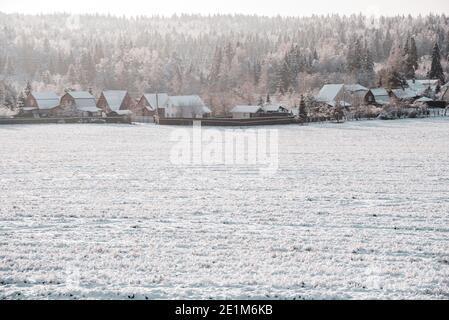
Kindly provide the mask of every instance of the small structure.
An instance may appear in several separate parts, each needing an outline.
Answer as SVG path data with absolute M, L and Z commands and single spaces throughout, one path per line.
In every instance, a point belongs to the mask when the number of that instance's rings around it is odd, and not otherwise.
M 332 107 L 339 106 L 347 107 L 351 105 L 348 101 L 349 99 L 348 93 L 345 90 L 344 84 L 328 84 L 323 86 L 319 93 L 316 97 L 316 101 L 319 103 L 325 104 Z
M 385 88 L 376 88 L 370 90 L 373 95 L 374 99 L 374 104 L 381 106 L 388 105 L 390 102 L 390 96 L 388 92 Z
M 163 111 L 163 117 L 170 118 L 198 118 L 209 117 L 212 113 L 210 109 L 206 106 L 200 97 L 196 95 L 190 95 L 186 96 L 170 96 L 168 100 L 165 108 Z
M 25 100 L 25 104 L 23 109 L 24 113 L 32 114 L 36 117 L 47 117 L 56 115 L 59 109 L 60 99 L 58 95 L 54 92 L 49 91 L 47 92 L 33 92 L 29 94 Z
M 62 97 L 60 103 L 61 111 L 62 115 L 67 116 L 80 116 L 84 117 L 97 116 L 101 116 L 101 109 L 97 108 L 96 103 L 94 96 L 90 93 L 86 91 L 69 91 Z
M 109 115 L 113 114 L 114 115 L 125 115 L 130 114 L 134 107 L 135 103 L 131 96 L 129 95 L 127 91 L 123 90 L 106 90 L 108 91 L 103 91 L 97 103 L 97 107 L 102 110 L 105 114 Z
M 247 119 L 257 117 L 263 114 L 264 110 L 260 106 L 242 105 L 237 105 L 230 111 L 232 115 L 232 118 L 239 119 Z

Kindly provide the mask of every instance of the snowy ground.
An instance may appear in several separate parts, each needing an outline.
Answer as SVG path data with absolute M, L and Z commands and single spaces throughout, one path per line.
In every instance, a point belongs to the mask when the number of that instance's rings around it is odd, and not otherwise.
M 258 171 L 223 167 L 173 167 L 169 161 L 169 134 L 175 128 L 150 125 L 55 125 L 0 126 L 0 299 L 35 298 L 41 299 L 94 298 L 147 299 L 174 298 L 218 298 L 341 299 L 374 298 L 449 299 L 449 118 L 441 119 L 357 122 L 300 127 L 295 125 L 278 127 L 280 142 L 280 168 L 276 176 L 259 175 Z

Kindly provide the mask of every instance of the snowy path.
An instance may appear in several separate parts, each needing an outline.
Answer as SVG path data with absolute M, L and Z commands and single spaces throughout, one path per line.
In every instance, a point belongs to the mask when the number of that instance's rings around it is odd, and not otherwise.
M 111 125 L 54 125 L 0 126 L 0 298 L 151 298 L 279 298 L 283 299 L 402 298 L 449 298 L 449 119 L 428 119 L 386 122 L 374 121 L 300 127 L 295 125 L 278 127 L 280 142 L 280 168 L 277 176 L 260 176 L 256 171 L 222 167 L 204 168 L 173 167 L 169 161 L 169 137 L 172 127 Z

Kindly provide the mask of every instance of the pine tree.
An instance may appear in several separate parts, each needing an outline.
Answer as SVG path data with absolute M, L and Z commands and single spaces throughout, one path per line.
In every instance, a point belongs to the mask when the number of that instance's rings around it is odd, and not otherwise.
M 440 47 L 439 49 L 438 43 L 435 43 L 432 54 L 432 63 L 431 68 L 428 74 L 428 78 L 431 79 L 437 79 L 441 81 L 441 83 L 445 83 L 445 78 L 441 62 Z
M 24 91 L 26 97 L 27 97 L 31 94 L 32 90 L 32 89 L 31 85 L 29 81 L 28 80 L 25 88 Z
M 22 90 L 19 95 L 17 99 L 17 106 L 18 112 L 19 114 L 23 112 L 23 108 L 25 107 L 25 100 L 26 100 L 24 92 Z
M 404 71 L 406 79 L 414 79 L 415 77 L 415 72 L 418 68 L 418 58 L 416 44 L 414 39 L 413 37 L 408 40 L 405 48 L 404 49 L 404 56 L 405 60 Z

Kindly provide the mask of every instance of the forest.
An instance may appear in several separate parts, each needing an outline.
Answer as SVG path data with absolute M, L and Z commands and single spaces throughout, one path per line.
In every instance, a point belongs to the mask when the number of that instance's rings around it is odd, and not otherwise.
M 91 90 L 98 95 L 103 89 L 126 89 L 136 99 L 144 92 L 166 92 L 172 95 L 197 94 L 217 113 L 224 113 L 237 104 L 255 104 L 269 96 L 292 105 L 299 103 L 300 94 L 315 94 L 324 83 L 358 83 L 370 87 L 396 87 L 406 79 L 438 78 L 446 82 L 449 69 L 449 17 L 444 15 L 377 17 L 368 17 L 360 14 L 351 16 L 271 17 L 240 15 L 191 15 L 123 17 L 104 15 L 72 15 L 66 14 L 36 15 L 8 14 L 0 13 L 0 105 L 12 108 L 28 83 L 34 91 L 53 90 L 60 94 L 69 89 Z M 431 70 L 432 60 L 439 60 L 438 70 Z

